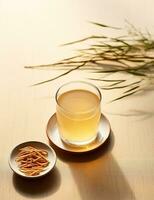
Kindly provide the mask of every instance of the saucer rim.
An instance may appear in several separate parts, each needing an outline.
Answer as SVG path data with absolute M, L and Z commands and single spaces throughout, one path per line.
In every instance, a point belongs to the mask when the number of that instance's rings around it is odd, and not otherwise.
M 50 132 L 47 130 L 49 130 L 49 126 L 51 122 L 52 118 L 54 118 L 55 117 L 56 119 L 56 113 L 55 113 L 49 118 L 46 128 L 46 134 L 49 141 L 52 144 L 58 148 L 64 151 L 74 153 L 84 153 L 95 150 L 96 149 L 103 145 L 105 142 L 109 137 L 111 130 L 110 122 L 109 121 L 103 113 L 101 113 L 101 118 L 105 118 L 106 122 L 108 126 L 108 132 L 106 137 L 104 138 L 106 139 L 102 139 L 101 142 L 99 142 L 97 146 L 86 148 L 84 149 L 80 147 L 80 150 L 76 147 L 75 146 L 73 151 L 73 145 L 72 147 L 71 145 L 72 149 L 67 148 L 67 145 L 64 147 L 54 142 L 50 136 Z M 56 120 L 57 122 L 57 119 Z

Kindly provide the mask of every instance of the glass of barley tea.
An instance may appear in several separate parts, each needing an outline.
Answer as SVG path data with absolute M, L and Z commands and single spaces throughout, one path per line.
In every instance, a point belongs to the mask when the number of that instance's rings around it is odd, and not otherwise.
M 62 141 L 70 145 L 80 146 L 89 144 L 95 140 L 97 136 L 98 127 L 101 115 L 101 110 L 100 106 L 101 100 L 101 94 L 98 88 L 92 84 L 90 83 L 79 81 L 73 81 L 75 82 L 70 82 L 63 85 L 59 88 L 56 94 L 56 103 L 57 101 L 56 112 L 57 122 L 60 135 Z

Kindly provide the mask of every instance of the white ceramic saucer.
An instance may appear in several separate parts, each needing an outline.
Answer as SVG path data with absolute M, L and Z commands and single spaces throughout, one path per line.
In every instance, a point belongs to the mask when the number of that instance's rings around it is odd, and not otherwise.
M 106 117 L 102 114 L 101 116 L 101 120 L 100 121 L 98 133 L 96 139 L 91 143 L 87 145 L 78 147 L 65 144 L 61 139 L 58 130 L 57 123 L 56 114 L 53 114 L 53 115 L 49 120 L 48 122 L 46 131 L 49 141 L 61 149 L 70 152 L 80 153 L 83 152 L 87 152 L 95 149 L 102 145 L 107 139 L 110 133 L 110 126 L 109 122 Z

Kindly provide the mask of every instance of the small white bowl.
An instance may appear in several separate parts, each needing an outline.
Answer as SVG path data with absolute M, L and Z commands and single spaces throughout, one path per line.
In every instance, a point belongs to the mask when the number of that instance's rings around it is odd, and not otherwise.
M 23 177 L 28 178 L 36 178 L 41 177 L 45 175 L 51 171 L 55 165 L 56 163 L 56 159 L 57 159 L 55 151 L 50 147 L 44 143 L 36 141 L 27 141 L 29 142 L 25 142 L 18 145 L 14 148 L 13 149 L 11 152 L 9 159 L 9 164 L 12 170 L 17 174 Z M 40 174 L 38 175 L 33 176 L 29 176 L 25 174 L 20 171 L 17 163 L 15 160 L 18 153 L 19 153 L 19 149 L 24 148 L 22 147 L 26 147 L 27 146 L 34 146 L 32 147 L 43 149 L 47 151 L 48 152 L 48 156 L 49 164 L 45 169 L 44 171 L 40 172 Z

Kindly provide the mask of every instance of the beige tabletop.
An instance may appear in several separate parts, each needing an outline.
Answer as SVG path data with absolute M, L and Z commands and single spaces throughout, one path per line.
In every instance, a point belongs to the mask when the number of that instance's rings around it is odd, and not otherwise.
M 3 200 L 49 199 L 58 200 L 104 200 L 152 200 L 154 197 L 154 94 L 153 90 L 148 90 L 143 93 L 112 103 L 108 103 L 108 98 L 112 98 L 112 95 L 117 95 L 109 92 L 103 93 L 102 112 L 106 115 L 110 122 L 112 130 L 109 140 L 106 144 L 93 153 L 80 155 L 80 156 L 67 154 L 56 149 L 58 157 L 56 166 L 52 173 L 40 180 L 30 181 L 25 180 L 13 174 L 8 164 L 8 159 L 11 149 L 16 145 L 24 141 L 35 140 L 49 143 L 46 134 L 46 126 L 49 118 L 55 111 L 55 103 L 54 96 L 57 89 L 64 81 L 75 79 L 84 79 L 84 74 L 79 73 L 77 76 L 74 72 L 69 76 L 50 83 L 35 87 L 31 87 L 32 84 L 48 79 L 59 73 L 58 71 L 44 70 L 32 70 L 24 69 L 25 65 L 47 64 L 69 55 L 72 53 L 71 48 L 58 47 L 60 44 L 84 37 L 90 34 L 99 33 L 99 29 L 97 29 L 87 22 L 92 20 L 119 26 L 124 26 L 125 18 L 140 28 L 144 27 L 154 31 L 154 18 L 153 9 L 154 5 L 153 0 L 117 0 L 77 0 L 79 1 L 68 0 L 0 0 L 0 68 L 1 72 L 0 85 L 0 122 L 0 199 Z

